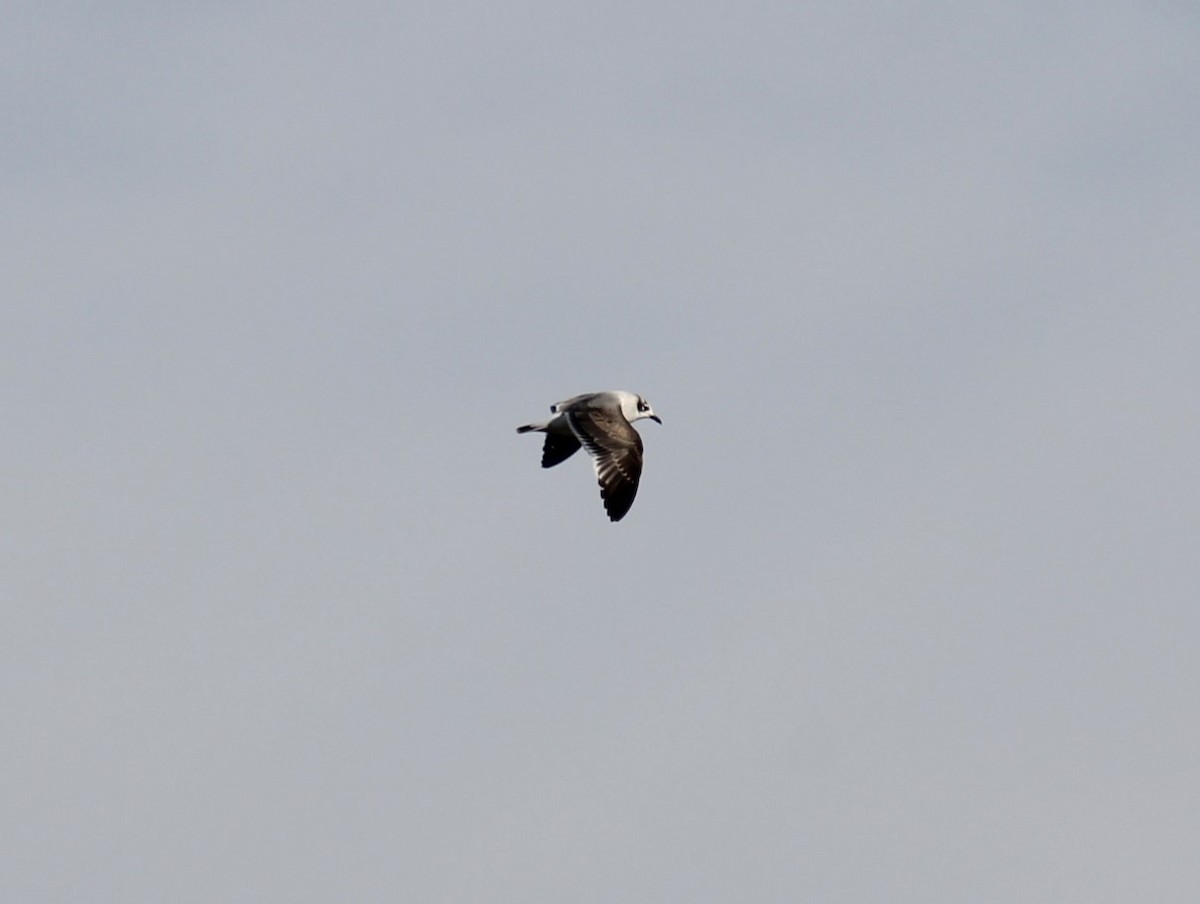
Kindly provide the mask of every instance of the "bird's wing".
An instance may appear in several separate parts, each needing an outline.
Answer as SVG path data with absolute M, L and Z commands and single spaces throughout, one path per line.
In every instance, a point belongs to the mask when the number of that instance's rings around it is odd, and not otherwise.
M 573 433 L 547 431 L 543 447 L 542 468 L 549 468 L 561 463 L 573 455 L 579 449 L 581 444 Z
M 618 521 L 628 512 L 635 498 L 642 469 L 643 447 L 639 434 L 624 417 L 619 408 L 578 406 L 566 411 L 567 421 L 579 441 L 592 457 L 606 511 L 612 521 Z

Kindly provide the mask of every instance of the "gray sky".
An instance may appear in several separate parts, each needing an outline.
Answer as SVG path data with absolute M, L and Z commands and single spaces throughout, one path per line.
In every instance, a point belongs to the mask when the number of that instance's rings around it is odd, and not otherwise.
M 1200 879 L 1200 418 L 1200 177 L 1200 17 L 1189 3 L 472 3 L 33 3 L 4 13 L 0 366 L 3 430 L 0 829 L 0 899 L 16 902 L 1054 902 L 1193 902 Z M 538 441 L 512 431 L 568 394 L 607 387 L 644 392 L 666 423 L 641 425 L 648 455 L 641 494 L 628 519 L 609 524 L 585 460 L 541 472 Z

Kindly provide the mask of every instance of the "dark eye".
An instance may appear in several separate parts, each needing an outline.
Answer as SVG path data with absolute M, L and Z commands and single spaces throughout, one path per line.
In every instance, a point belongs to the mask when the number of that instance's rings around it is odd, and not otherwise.
M 638 400 L 638 411 L 644 411 L 649 409 L 649 405 L 643 400 Z

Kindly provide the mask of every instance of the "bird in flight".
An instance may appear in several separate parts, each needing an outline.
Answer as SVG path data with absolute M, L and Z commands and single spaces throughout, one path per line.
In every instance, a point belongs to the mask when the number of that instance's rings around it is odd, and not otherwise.
M 546 435 L 543 448 L 542 468 L 550 468 L 566 460 L 582 446 L 592 457 L 605 509 L 611 521 L 619 521 L 627 514 L 636 496 L 643 463 L 643 443 L 631 423 L 645 417 L 662 423 L 643 396 L 625 391 L 605 391 L 574 396 L 551 406 L 552 418 L 545 422 L 527 424 L 517 428 L 517 433 L 540 432 Z

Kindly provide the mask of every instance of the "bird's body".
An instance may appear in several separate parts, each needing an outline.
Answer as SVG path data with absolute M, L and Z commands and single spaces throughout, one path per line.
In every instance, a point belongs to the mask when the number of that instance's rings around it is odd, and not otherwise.
M 528 424 L 517 428 L 517 433 L 542 432 L 546 437 L 543 448 L 542 467 L 548 468 L 565 461 L 582 446 L 592 457 L 606 511 L 612 521 L 618 521 L 627 513 L 635 498 L 642 468 L 643 448 L 640 436 L 630 424 L 644 417 L 662 423 L 642 396 L 624 391 L 607 391 L 577 395 L 551 406 L 554 417 L 546 422 Z

